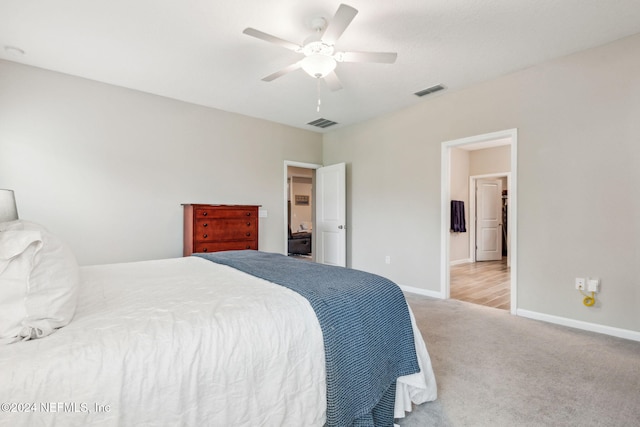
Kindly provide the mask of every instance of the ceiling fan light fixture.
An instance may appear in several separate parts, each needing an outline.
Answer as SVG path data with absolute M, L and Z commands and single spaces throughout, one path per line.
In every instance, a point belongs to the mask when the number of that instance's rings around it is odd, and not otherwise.
M 261 80 L 270 82 L 286 74 L 301 68 L 312 77 L 318 80 L 324 79 L 330 91 L 335 91 L 343 88 L 338 77 L 334 71 L 338 62 L 360 62 L 392 64 L 396 61 L 397 53 L 389 52 L 335 52 L 335 46 L 341 36 L 358 13 L 357 9 L 341 3 L 330 22 L 322 17 L 312 19 L 310 23 L 314 32 L 300 45 L 250 27 L 246 28 L 243 33 L 270 43 L 283 47 L 299 54 L 304 54 L 304 58 L 287 67 L 265 77 Z
M 301 66 L 304 71 L 312 77 L 317 78 L 322 78 L 336 69 L 337 63 L 334 58 L 323 54 L 312 54 L 301 60 Z

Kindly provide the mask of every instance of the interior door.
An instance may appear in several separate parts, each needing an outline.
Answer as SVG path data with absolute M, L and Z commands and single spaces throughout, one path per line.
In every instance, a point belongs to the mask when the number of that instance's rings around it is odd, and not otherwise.
M 502 257 L 502 207 L 501 203 L 502 191 L 502 181 L 499 179 L 484 179 L 476 181 L 476 261 L 483 261 L 500 260 Z
M 346 263 L 346 170 L 344 162 L 316 169 L 316 223 L 315 228 L 316 248 L 316 262 L 345 267 Z

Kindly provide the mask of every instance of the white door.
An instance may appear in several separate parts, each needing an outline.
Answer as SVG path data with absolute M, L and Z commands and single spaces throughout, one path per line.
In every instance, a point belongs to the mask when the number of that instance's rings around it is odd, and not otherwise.
M 476 261 L 483 261 L 500 260 L 502 256 L 502 181 L 499 179 L 484 179 L 476 181 Z
M 316 223 L 315 228 L 316 248 L 316 262 L 339 266 L 346 266 L 346 179 L 345 163 L 341 163 L 316 169 Z

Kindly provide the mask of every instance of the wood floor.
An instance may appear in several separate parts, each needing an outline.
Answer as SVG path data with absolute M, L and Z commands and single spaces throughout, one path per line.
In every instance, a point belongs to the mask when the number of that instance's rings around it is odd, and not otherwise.
M 508 310 L 510 309 L 510 269 L 507 265 L 507 258 L 503 257 L 502 261 L 487 261 L 463 264 L 452 266 L 450 270 L 450 297 L 455 299 L 491 307 Z

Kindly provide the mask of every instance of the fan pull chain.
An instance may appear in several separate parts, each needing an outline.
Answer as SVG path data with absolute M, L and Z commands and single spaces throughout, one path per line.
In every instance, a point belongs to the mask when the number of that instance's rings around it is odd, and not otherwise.
M 321 102 L 320 83 L 320 78 L 317 78 L 317 98 L 318 96 L 317 110 L 318 114 L 320 112 Z

